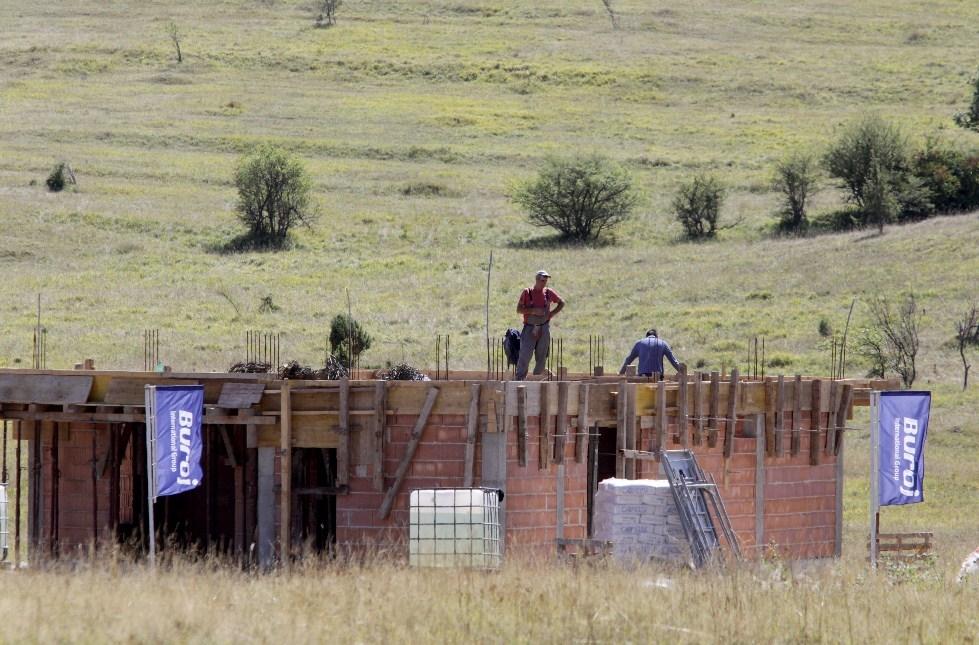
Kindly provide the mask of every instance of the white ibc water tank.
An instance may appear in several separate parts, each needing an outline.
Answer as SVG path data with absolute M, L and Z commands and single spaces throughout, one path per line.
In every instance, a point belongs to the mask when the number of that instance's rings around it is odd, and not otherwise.
M 453 488 L 449 489 L 420 489 L 411 491 L 409 510 L 409 564 L 413 566 L 498 568 L 502 561 L 500 514 L 500 495 L 498 490 L 475 488 Z

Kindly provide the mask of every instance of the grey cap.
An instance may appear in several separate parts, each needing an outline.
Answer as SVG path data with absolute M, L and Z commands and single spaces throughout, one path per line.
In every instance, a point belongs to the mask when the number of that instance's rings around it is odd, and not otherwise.
M 549 273 L 546 271 L 542 269 L 543 270 L 539 270 L 536 274 L 536 277 L 547 277 L 547 278 L 551 277 Z

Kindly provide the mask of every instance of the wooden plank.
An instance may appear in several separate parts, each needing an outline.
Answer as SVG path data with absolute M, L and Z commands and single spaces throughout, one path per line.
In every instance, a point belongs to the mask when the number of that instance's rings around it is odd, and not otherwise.
M 521 385 L 516 388 L 518 427 L 518 433 L 517 437 L 518 443 L 518 462 L 521 467 L 527 467 L 527 443 L 528 439 L 527 416 L 527 390 L 526 386 Z
M 406 475 L 414 454 L 419 444 L 429 417 L 440 392 L 440 387 L 433 384 L 429 386 L 428 394 L 414 427 L 411 432 L 409 443 L 396 471 L 393 483 L 386 493 L 379 510 L 379 515 L 382 520 L 387 518 Z
M 830 384 L 829 406 L 827 428 L 824 450 L 827 455 L 834 454 L 835 450 L 836 435 L 838 431 L 837 412 L 841 388 L 837 381 L 833 380 Z
M 702 445 L 704 440 L 704 423 L 702 401 L 703 378 L 701 372 L 694 372 L 693 389 L 693 408 L 694 424 L 693 443 L 696 447 Z
M 144 391 L 146 385 L 170 386 L 175 385 L 199 385 L 199 381 L 193 380 L 162 378 L 136 379 L 124 378 L 113 378 L 109 384 L 103 400 L 105 404 L 128 405 L 145 405 L 145 396 Z
M 840 400 L 836 416 L 838 429 L 835 438 L 833 453 L 837 455 L 841 454 L 842 446 L 844 439 L 845 422 L 848 417 L 853 398 L 853 386 L 849 384 L 844 384 L 841 391 Z
M 784 375 L 778 375 L 775 403 L 775 436 L 774 440 L 776 457 L 783 457 L 785 453 L 785 443 L 784 439 L 785 429 L 784 418 L 785 396 L 785 388 Z
M 667 416 L 666 407 L 666 382 L 661 380 L 657 384 L 657 395 L 656 402 L 657 406 L 654 437 L 653 444 L 651 447 L 652 452 L 660 453 L 666 449 Z
M 715 447 L 717 442 L 718 430 L 718 419 L 720 407 L 719 403 L 720 385 L 720 374 L 716 371 L 712 371 L 710 377 L 709 405 L 708 410 L 708 424 L 707 443 L 709 447 Z
M 775 381 L 771 380 L 765 380 L 765 400 L 764 423 L 760 429 L 764 432 L 756 437 L 765 444 L 767 456 L 775 456 L 776 417 L 775 413 L 776 393 L 777 385 Z
M 810 444 L 810 457 L 809 462 L 811 466 L 819 465 L 820 461 L 819 436 L 821 417 L 820 411 L 821 403 L 822 380 L 816 379 L 810 383 L 811 390 L 810 431 L 809 430 Z
M 549 383 L 542 383 L 540 387 L 541 407 L 539 419 L 539 454 L 538 465 L 539 469 L 547 469 L 550 463 L 553 446 L 551 442 L 550 421 L 551 411 L 550 392 Z
M 793 408 L 792 417 L 792 422 L 791 443 L 790 452 L 791 456 L 795 456 L 799 454 L 801 447 L 801 415 L 802 381 L 801 375 L 796 375 L 793 388 L 792 403 Z
M 589 416 L 589 403 L 590 389 L 591 385 L 586 383 L 581 385 L 579 390 L 578 405 L 578 414 L 577 429 L 575 435 L 575 459 L 576 463 L 583 463 L 588 440 Z
M 643 461 L 658 461 L 660 457 L 659 453 L 630 449 L 623 449 L 618 452 L 622 453 L 623 458 L 630 460 Z
M 733 368 L 730 377 L 728 392 L 728 401 L 723 453 L 725 458 L 731 457 L 733 451 L 734 437 L 736 429 L 736 408 L 738 396 L 739 381 L 738 378 L 739 374 L 737 368 Z
M 557 426 L 555 432 L 555 437 L 554 460 L 557 465 L 564 465 L 564 454 L 566 445 L 568 428 L 568 416 L 567 412 L 569 393 L 569 383 L 561 380 L 558 384 L 557 411 Z
M 383 472 L 384 440 L 386 417 L 385 407 L 386 389 L 386 381 L 380 380 L 375 383 L 374 402 L 374 408 L 375 412 L 373 434 L 372 471 L 372 481 L 374 489 L 379 492 L 383 492 Z
M 463 487 L 468 488 L 473 487 L 474 472 L 475 452 L 477 433 L 477 427 L 479 419 L 479 402 L 481 385 L 477 383 L 470 384 L 470 394 L 471 398 L 469 411 L 467 415 L 466 434 L 466 443 L 465 454 Z
M 60 405 L 86 403 L 93 385 L 93 376 L 78 376 L 35 374 L 0 374 L 0 402 L 32 404 L 30 403 Z M 141 389 L 138 396 L 142 402 L 143 394 Z
M 627 444 L 627 435 L 625 418 L 626 416 L 626 391 L 627 381 L 621 378 L 618 383 L 618 387 L 616 395 L 616 477 L 622 479 L 626 478 L 626 461 L 621 450 L 629 448 Z
M 230 465 L 233 468 L 237 468 L 241 461 L 237 456 L 235 452 L 234 447 L 225 425 L 220 425 L 219 430 L 225 449 L 229 459 Z
M 280 389 L 281 404 L 280 408 L 282 412 L 280 426 L 280 497 L 279 501 L 280 519 L 280 559 L 284 569 L 289 570 L 291 558 L 291 515 L 292 499 L 291 495 L 292 473 L 292 452 L 290 388 L 290 382 L 285 381 Z
M 339 403 L 339 433 L 336 457 L 337 468 L 336 477 L 336 485 L 341 486 L 349 485 L 350 471 L 350 432 L 349 413 L 350 381 L 346 377 L 340 380 Z
M 685 364 L 681 363 L 677 374 L 678 388 L 677 405 L 678 409 L 677 422 L 680 444 L 683 449 L 688 449 L 690 444 L 689 439 L 687 398 L 687 373 Z
M 259 403 L 265 388 L 265 383 L 251 383 L 225 382 L 222 385 L 220 394 L 218 400 L 217 406 L 227 408 L 249 408 Z
M 637 449 L 637 427 L 636 404 L 636 385 L 627 384 L 625 389 L 626 401 L 625 399 L 626 448 L 632 450 Z M 628 458 L 625 462 L 627 479 L 635 479 L 637 475 L 636 461 Z
M 762 547 L 765 543 L 765 486 L 766 482 L 765 467 L 766 452 L 764 438 L 765 427 L 766 423 L 765 418 L 769 415 L 756 415 L 753 421 L 755 425 L 756 439 L 755 466 L 755 525 L 754 530 L 756 547 Z
M 844 490 L 844 459 L 842 443 L 842 435 L 838 447 L 837 460 L 835 466 L 834 532 L 834 557 L 839 558 L 842 556 L 843 543 L 843 512 Z
M 257 451 L 257 498 L 256 505 L 257 541 L 258 561 L 260 566 L 264 568 L 271 566 L 274 556 L 274 509 L 275 505 L 274 492 L 274 484 L 275 448 L 269 447 L 259 447 Z

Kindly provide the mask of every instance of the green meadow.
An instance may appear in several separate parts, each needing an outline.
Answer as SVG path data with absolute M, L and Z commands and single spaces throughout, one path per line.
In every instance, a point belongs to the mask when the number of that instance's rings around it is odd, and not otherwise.
M 281 358 L 316 366 L 323 361 L 331 317 L 350 309 L 375 339 L 361 363 L 376 368 L 403 361 L 434 369 L 436 334 L 451 336 L 451 369 L 485 369 L 487 262 L 494 255 L 488 299 L 491 336 L 517 325 L 516 297 L 542 267 L 569 305 L 553 325 L 571 371 L 587 370 L 589 334 L 604 335 L 610 372 L 647 327 L 656 326 L 685 363 L 698 369 L 747 369 L 751 338 L 765 338 L 767 374 L 830 374 L 831 338 L 819 334 L 821 320 L 840 336 L 854 300 L 846 374 L 863 376 L 867 369 L 852 341 L 869 320 L 868 301 L 879 295 L 896 301 L 913 291 L 925 311 L 915 387 L 934 391 L 925 505 L 884 509 L 883 529 L 934 530 L 941 557 L 936 576 L 948 577 L 977 542 L 979 494 L 979 366 L 964 392 L 954 324 L 979 297 L 979 214 L 960 214 L 885 229 L 782 239 L 771 234 L 779 199 L 771 187 L 774 162 L 794 149 L 821 152 L 850 120 L 875 112 L 900 126 L 915 146 L 934 136 L 979 149 L 979 135 L 956 128 L 951 116 L 968 105 L 979 37 L 979 3 L 950 0 L 821 0 L 817 2 L 691 0 L 685 3 L 611 0 L 615 25 L 601 0 L 507 0 L 393 1 L 348 0 L 339 7 L 335 27 L 316 28 L 317 2 L 288 0 L 35 2 L 7 0 L 0 4 L 0 368 L 30 368 L 38 299 L 47 340 L 47 368 L 66 369 L 88 357 L 101 369 L 143 369 L 143 330 L 159 329 L 161 359 L 177 371 L 223 371 L 243 358 L 246 330 L 282 333 Z M 527 221 L 506 196 L 512 182 L 532 176 L 546 156 L 602 154 L 628 167 L 644 197 L 633 218 L 602 244 L 569 247 Z M 260 142 L 278 143 L 301 157 L 313 179 L 318 219 L 295 233 L 288 251 L 235 253 L 221 251 L 243 229 L 236 217 L 232 172 L 241 154 Z M 700 172 L 714 173 L 728 189 L 717 241 L 684 243 L 669 206 L 677 186 Z M 860 552 L 866 520 L 867 414 L 862 410 L 847 437 L 846 515 L 849 550 Z M 48 192 L 44 179 L 61 160 L 70 162 L 79 183 L 60 193 Z M 843 206 L 843 194 L 824 176 L 811 214 L 828 213 Z M 176 25 L 184 61 L 178 64 L 167 26 Z M 764 632 L 730 630 L 741 641 Z M 942 634 L 924 631 L 919 640 L 936 641 Z

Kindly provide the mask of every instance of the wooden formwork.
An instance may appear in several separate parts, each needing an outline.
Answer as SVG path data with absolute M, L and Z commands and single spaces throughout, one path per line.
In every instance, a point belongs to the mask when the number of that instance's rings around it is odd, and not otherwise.
M 493 381 L 480 378 L 481 373 L 452 373 L 447 380 L 421 382 L 360 380 L 328 381 L 283 381 L 269 375 L 0 370 L 0 417 L 13 426 L 12 438 L 24 441 L 30 498 L 26 512 L 32 555 L 55 554 L 97 538 L 118 537 L 124 524 L 137 531 L 145 505 L 145 481 L 140 484 L 144 387 L 148 385 L 203 384 L 210 478 L 205 473 L 201 522 L 204 542 L 269 562 L 303 548 L 302 515 L 307 500 L 329 498 L 335 523 L 335 545 L 394 544 L 407 519 L 407 496 L 410 488 L 471 485 L 501 488 L 507 492 L 507 540 L 540 549 L 559 539 L 587 539 L 588 485 L 595 472 L 590 443 L 605 429 L 615 434 L 615 474 L 631 478 L 655 476 L 660 451 L 682 446 L 692 448 L 719 481 L 742 541 L 760 547 L 808 527 L 791 523 L 812 510 L 799 500 L 813 499 L 824 527 L 832 526 L 831 554 L 840 552 L 841 448 L 853 405 L 867 405 L 871 390 L 896 389 L 896 380 L 789 378 L 747 379 L 716 373 L 683 373 L 669 382 L 638 378 L 569 376 L 567 381 Z M 296 474 L 297 467 L 320 473 L 313 486 Z M 311 465 L 312 456 L 322 453 L 323 465 Z M 814 554 L 825 555 L 825 543 Z

